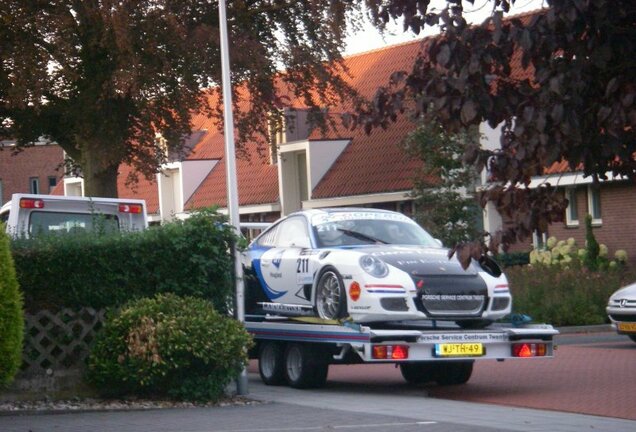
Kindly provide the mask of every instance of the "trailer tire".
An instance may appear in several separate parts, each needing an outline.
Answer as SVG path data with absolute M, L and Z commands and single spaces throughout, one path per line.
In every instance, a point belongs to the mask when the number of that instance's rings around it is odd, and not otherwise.
M 435 365 L 428 362 L 412 362 L 408 363 L 400 363 L 400 371 L 404 379 L 411 384 L 423 384 L 435 380 L 436 375 L 435 374 L 436 369 Z
M 327 377 L 329 364 L 323 350 L 317 349 L 319 348 L 309 344 L 292 343 L 287 346 L 284 357 L 284 373 L 286 381 L 291 387 L 300 389 L 309 388 L 317 388 L 325 385 Z
M 440 385 L 456 385 L 465 384 L 471 377 L 473 369 L 474 360 L 470 360 L 468 361 L 449 361 L 437 363 L 437 367 L 435 381 Z
M 266 341 L 261 343 L 258 359 L 259 361 L 259 373 L 262 380 L 265 384 L 275 386 L 284 384 L 285 382 L 284 345 L 278 342 Z

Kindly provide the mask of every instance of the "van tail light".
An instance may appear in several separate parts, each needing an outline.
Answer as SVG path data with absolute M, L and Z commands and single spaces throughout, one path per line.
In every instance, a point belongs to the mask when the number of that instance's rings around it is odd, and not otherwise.
M 409 349 L 408 345 L 372 345 L 372 358 L 375 359 L 398 360 L 403 360 L 408 359 L 408 355 Z
M 21 198 L 20 203 L 20 208 L 29 209 L 40 209 L 45 207 L 44 201 L 40 199 Z
M 140 204 L 119 204 L 119 211 L 120 213 L 141 214 L 143 210 L 143 206 Z
M 541 357 L 546 356 L 547 352 L 547 347 L 545 343 L 517 343 L 512 345 L 512 357 Z

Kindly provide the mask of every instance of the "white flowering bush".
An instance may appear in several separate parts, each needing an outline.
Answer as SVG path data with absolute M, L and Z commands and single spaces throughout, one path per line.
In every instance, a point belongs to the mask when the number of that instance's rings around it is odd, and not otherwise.
M 567 267 L 584 265 L 589 253 L 587 247 L 579 248 L 575 239 L 559 240 L 556 237 L 552 236 L 547 239 L 544 248 L 535 249 L 530 252 L 530 265 L 558 266 Z M 614 254 L 614 259 L 610 260 L 608 247 L 604 244 L 599 244 L 599 250 L 597 260 L 599 269 L 612 269 L 626 265 L 628 258 L 626 250 L 617 250 Z

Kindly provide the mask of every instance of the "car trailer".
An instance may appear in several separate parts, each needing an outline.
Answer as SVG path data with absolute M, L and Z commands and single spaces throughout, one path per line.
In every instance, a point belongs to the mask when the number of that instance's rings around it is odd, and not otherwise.
M 462 329 L 450 322 L 428 321 L 408 321 L 368 325 L 362 325 L 347 321 L 339 322 L 308 318 L 292 318 L 273 316 L 247 316 L 245 324 L 246 328 L 254 337 L 256 344 L 249 357 L 259 359 L 259 373 L 263 382 L 268 385 L 288 385 L 295 388 L 316 388 L 325 385 L 329 364 L 393 363 L 398 365 L 403 376 L 407 382 L 417 384 L 434 381 L 441 385 L 465 384 L 470 378 L 475 360 L 488 359 L 504 360 L 515 359 L 549 358 L 554 356 L 553 336 L 560 333 L 549 324 L 524 324 L 517 326 L 506 324 L 493 324 L 483 329 L 475 330 Z

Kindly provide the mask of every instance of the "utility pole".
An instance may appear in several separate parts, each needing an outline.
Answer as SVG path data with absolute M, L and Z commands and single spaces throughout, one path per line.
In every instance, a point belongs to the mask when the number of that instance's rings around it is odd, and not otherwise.
M 227 206 L 230 224 L 234 227 L 236 233 L 240 235 L 240 222 L 236 165 L 234 133 L 234 126 L 232 106 L 231 76 L 230 71 L 229 50 L 225 0 L 219 0 L 218 6 L 219 11 L 220 34 L 222 69 L 222 87 L 223 93 L 224 115 L 225 153 L 227 186 Z M 240 322 L 245 323 L 244 298 L 244 284 L 241 257 L 237 247 L 233 247 L 234 257 L 236 289 L 236 317 Z M 237 383 L 237 395 L 248 395 L 247 370 L 244 368 L 238 378 Z

